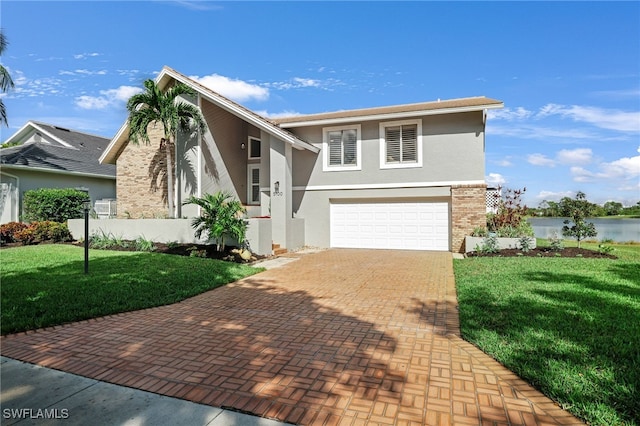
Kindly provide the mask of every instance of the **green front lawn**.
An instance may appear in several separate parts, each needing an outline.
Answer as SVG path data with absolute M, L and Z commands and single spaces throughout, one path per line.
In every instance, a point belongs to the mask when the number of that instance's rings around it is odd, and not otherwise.
M 640 245 L 614 245 L 617 259 L 553 258 L 520 257 L 502 258 L 470 258 L 453 261 L 459 300 L 462 337 L 476 345 L 577 416 L 594 425 L 640 424 Z M 597 249 L 597 244 L 582 244 L 586 248 Z
M 209 259 L 143 252 L 127 252 L 90 250 L 89 275 L 84 275 L 84 255 L 83 248 L 67 245 L 37 245 L 0 250 L 1 333 L 4 334 L 33 329 L 118 313 L 174 303 L 256 273 L 262 269 L 239 264 Z

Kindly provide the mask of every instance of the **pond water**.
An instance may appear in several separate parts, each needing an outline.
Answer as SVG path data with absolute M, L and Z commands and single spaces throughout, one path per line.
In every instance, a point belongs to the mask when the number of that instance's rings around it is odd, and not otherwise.
M 627 242 L 631 241 L 640 242 L 640 219 L 614 219 L 590 218 L 586 221 L 593 223 L 598 233 L 596 240 L 610 239 L 617 242 Z M 547 238 L 552 235 L 553 231 L 557 232 L 558 236 L 562 238 L 562 230 L 564 218 L 529 218 L 528 220 L 531 224 L 533 228 L 535 236 L 539 238 Z

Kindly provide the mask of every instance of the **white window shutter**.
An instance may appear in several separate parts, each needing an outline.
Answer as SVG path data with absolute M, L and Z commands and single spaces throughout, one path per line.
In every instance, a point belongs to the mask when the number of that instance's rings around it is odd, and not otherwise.
M 333 131 L 328 133 L 329 145 L 329 166 L 337 166 L 342 164 L 342 132 L 338 131 Z
M 402 162 L 417 162 L 417 125 L 402 125 Z
M 353 130 L 346 130 L 342 132 L 342 139 L 344 156 L 343 161 L 343 165 L 355 165 L 357 161 L 357 132 L 354 128 Z
M 401 160 L 401 126 L 393 126 L 385 128 L 386 150 L 386 163 L 399 163 Z
M 251 168 L 251 202 L 256 203 L 260 201 L 260 168 Z

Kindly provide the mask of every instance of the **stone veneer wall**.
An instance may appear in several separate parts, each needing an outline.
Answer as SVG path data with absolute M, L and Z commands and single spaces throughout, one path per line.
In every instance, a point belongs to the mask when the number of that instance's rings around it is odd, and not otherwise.
M 167 216 L 166 190 L 166 181 L 161 179 L 162 173 L 155 181 L 155 187 L 151 169 L 163 170 L 166 162 L 166 156 L 164 152 L 158 155 L 158 147 L 163 134 L 161 125 L 154 126 L 152 124 L 149 129 L 150 145 L 141 142 L 137 145 L 127 142 L 117 161 L 116 168 L 117 218 L 161 218 Z
M 452 242 L 452 252 L 465 253 L 465 236 L 470 235 L 473 230 L 477 227 L 482 227 L 486 226 L 486 185 L 459 185 L 451 188 Z

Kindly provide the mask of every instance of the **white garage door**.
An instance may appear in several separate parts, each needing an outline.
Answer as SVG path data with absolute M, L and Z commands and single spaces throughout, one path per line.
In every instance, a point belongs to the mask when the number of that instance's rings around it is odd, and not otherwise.
M 331 225 L 330 229 L 331 247 L 427 250 L 449 251 L 449 225 L 448 202 L 395 202 L 393 203 L 331 203 L 330 208 Z

